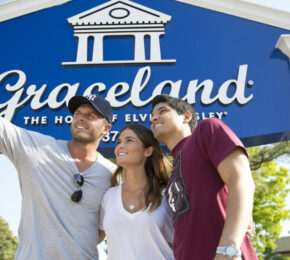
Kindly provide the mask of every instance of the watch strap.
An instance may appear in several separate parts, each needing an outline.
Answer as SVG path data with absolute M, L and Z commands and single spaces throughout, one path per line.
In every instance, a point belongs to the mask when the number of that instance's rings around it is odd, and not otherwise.
M 240 257 L 242 254 L 240 248 L 239 249 L 236 245 L 232 244 L 227 244 L 229 245 L 217 247 L 216 252 L 216 254 L 220 254 L 225 255 L 232 258 L 236 257 Z

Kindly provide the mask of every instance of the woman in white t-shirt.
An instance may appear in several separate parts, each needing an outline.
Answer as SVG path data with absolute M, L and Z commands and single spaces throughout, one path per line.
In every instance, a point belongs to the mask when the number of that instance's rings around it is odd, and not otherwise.
M 171 246 L 173 241 L 173 228 L 171 218 L 171 213 L 163 195 L 163 191 L 169 178 L 169 163 L 162 153 L 159 143 L 153 136 L 152 131 L 141 125 L 128 125 L 121 132 L 115 150 L 118 168 L 112 177 L 112 185 L 114 186 L 107 190 L 103 197 L 100 212 L 100 229 L 104 231 L 107 237 L 108 251 L 108 260 L 149 260 L 174 260 Z

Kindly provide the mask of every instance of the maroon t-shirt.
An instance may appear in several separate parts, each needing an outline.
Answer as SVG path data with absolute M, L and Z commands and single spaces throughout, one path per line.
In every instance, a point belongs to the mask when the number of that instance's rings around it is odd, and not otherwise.
M 168 203 L 173 212 L 173 222 L 175 230 L 173 247 L 175 260 L 213 260 L 223 228 L 226 216 L 226 206 L 228 194 L 228 186 L 224 184 L 218 173 L 217 168 L 219 164 L 227 154 L 235 148 L 240 147 L 247 153 L 243 145 L 236 135 L 221 121 L 214 118 L 201 121 L 192 134 L 177 144 L 172 151 L 174 162 L 171 178 L 166 189 L 166 195 Z M 248 237 L 246 235 L 241 247 L 243 259 L 248 260 L 253 260 L 258 259 Z

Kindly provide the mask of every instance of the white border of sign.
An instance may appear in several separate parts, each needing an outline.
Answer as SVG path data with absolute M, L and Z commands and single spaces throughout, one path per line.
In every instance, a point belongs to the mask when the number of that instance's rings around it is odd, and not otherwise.
M 258 22 L 278 27 L 290 30 L 290 13 L 285 11 L 273 9 L 271 8 L 265 7 L 251 3 L 241 1 L 237 0 L 177 0 L 177 1 L 201 7 L 215 11 L 228 14 L 239 17 Z
M 290 30 L 290 24 L 289 13 L 281 10 L 277 10 L 266 7 L 261 6 L 251 3 L 244 2 L 237 0 L 174 0 L 181 2 L 197 6 L 216 11 L 251 20 L 274 26 Z M 4 21 L 40 10 L 69 2 L 70 0 L 15 0 L 15 1 L 0 5 L 0 22 Z
M 66 3 L 73 0 L 20 0 L 16 0 L 14 1 L 5 3 L 5 4 L 0 5 L 0 22 L 1 22 L 15 18 L 21 16 L 35 12 L 41 10 L 48 8 Z

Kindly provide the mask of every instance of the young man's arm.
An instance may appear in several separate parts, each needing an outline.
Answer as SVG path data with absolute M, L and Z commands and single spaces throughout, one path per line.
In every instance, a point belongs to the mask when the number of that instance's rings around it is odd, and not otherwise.
M 13 163 L 17 170 L 21 169 L 21 164 L 23 161 L 27 162 L 25 157 L 27 150 L 27 144 L 29 144 L 31 139 L 31 132 L 28 131 L 15 125 L 6 119 L 0 116 L 0 153 L 3 153 Z
M 219 246 L 225 246 L 228 244 L 233 244 L 240 248 L 246 232 L 251 217 L 253 205 L 253 197 L 255 188 L 251 173 L 248 159 L 243 150 L 239 148 L 236 148 L 227 155 L 220 163 L 217 169 L 223 181 L 228 185 L 229 189 L 226 214 L 226 219 L 222 235 L 219 242 Z M 241 258 L 230 258 L 221 254 L 217 254 L 214 260 L 239 259 Z

